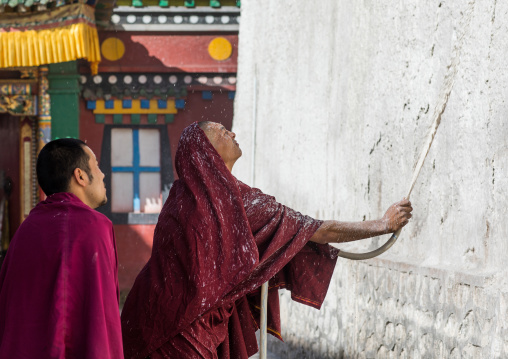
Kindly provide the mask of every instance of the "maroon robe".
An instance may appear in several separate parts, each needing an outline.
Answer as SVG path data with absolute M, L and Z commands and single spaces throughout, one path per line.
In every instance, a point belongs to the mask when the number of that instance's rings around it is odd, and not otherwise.
M 56 193 L 37 205 L 18 229 L 11 243 L 0 273 L 0 358 L 123 358 L 123 353 L 119 312 L 116 245 L 111 221 L 86 205 L 71 193 Z
M 122 328 L 126 358 L 164 357 L 177 358 L 246 358 L 258 351 L 255 333 L 259 324 L 259 286 L 270 279 L 268 318 L 271 333 L 280 338 L 280 322 L 277 288 L 285 288 L 291 291 L 294 300 L 320 309 L 333 272 L 338 251 L 334 247 L 307 242 L 322 223 L 279 204 L 271 197 L 236 180 L 198 125 L 195 123 L 184 130 L 177 149 L 176 164 L 179 179 L 173 184 L 156 226 L 151 258 L 138 276 L 122 310 Z

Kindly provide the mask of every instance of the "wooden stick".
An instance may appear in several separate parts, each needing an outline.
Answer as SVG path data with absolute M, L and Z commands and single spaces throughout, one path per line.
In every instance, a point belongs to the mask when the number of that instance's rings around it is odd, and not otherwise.
M 268 281 L 261 286 L 261 307 L 260 330 L 260 359 L 267 359 L 267 307 L 268 285 Z

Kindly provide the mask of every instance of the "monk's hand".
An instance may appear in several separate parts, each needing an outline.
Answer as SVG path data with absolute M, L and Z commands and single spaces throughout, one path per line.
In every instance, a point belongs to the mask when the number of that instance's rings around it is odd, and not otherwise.
M 382 221 L 385 223 L 386 233 L 392 233 L 397 231 L 406 225 L 412 216 L 411 212 L 413 209 L 410 201 L 406 199 L 402 199 L 402 200 L 391 205 L 386 212 L 382 218 Z

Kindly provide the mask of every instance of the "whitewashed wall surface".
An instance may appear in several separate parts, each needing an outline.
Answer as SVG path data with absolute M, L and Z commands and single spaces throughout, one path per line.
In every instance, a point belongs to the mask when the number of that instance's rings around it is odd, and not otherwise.
M 270 342 L 271 350 L 286 358 L 508 358 L 508 70 L 508 0 L 406 0 L 402 1 L 372 0 L 347 1 L 243 0 L 240 32 L 238 89 L 235 105 L 234 130 L 244 153 L 233 171 L 238 178 L 275 196 L 281 202 L 315 218 L 348 221 L 380 218 L 390 204 L 402 198 L 408 189 L 414 166 L 432 120 L 447 68 L 456 52 L 461 53 L 456 80 L 433 145 L 411 196 L 415 217 L 403 231 L 399 242 L 380 258 L 361 262 L 339 259 L 325 303 L 321 311 L 290 302 L 288 293 L 282 295 L 284 343 Z M 351 251 L 371 250 L 386 241 L 385 237 L 346 247 Z

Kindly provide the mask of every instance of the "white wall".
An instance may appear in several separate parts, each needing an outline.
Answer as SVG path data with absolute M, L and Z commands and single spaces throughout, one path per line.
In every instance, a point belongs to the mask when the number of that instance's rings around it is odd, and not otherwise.
M 335 357 L 341 353 L 360 356 L 381 355 L 379 346 L 394 347 L 384 339 L 387 328 L 379 329 L 368 317 L 379 317 L 379 321 L 403 325 L 407 334 L 411 331 L 420 336 L 417 341 L 398 340 L 397 355 L 424 356 L 416 343 L 432 336 L 432 342 L 440 342 L 445 355 L 468 354 L 472 344 L 485 358 L 508 355 L 508 345 L 502 335 L 508 323 L 498 318 L 488 331 L 475 321 L 477 330 L 460 342 L 458 332 L 463 321 L 500 313 L 506 306 L 502 300 L 508 288 L 504 280 L 508 258 L 506 211 L 508 204 L 508 110 L 506 100 L 508 96 L 508 2 L 492 0 L 470 2 L 459 0 L 442 1 L 332 0 L 315 1 L 265 0 L 243 0 L 240 30 L 238 87 L 235 108 L 234 130 L 244 153 L 233 171 L 238 178 L 276 196 L 279 201 L 316 218 L 348 221 L 379 218 L 387 207 L 404 196 L 408 189 L 414 165 L 430 125 L 446 71 L 461 33 L 465 33 L 456 81 L 434 143 L 411 197 L 415 217 L 402 233 L 401 241 L 379 259 L 357 264 L 340 258 L 333 283 L 321 313 L 306 310 L 289 302 L 285 336 L 297 338 L 299 330 L 291 320 L 302 320 L 315 326 L 323 312 L 336 316 L 336 333 L 331 337 L 326 323 L 317 327 L 314 340 L 325 337 L 337 347 L 313 348 L 306 355 Z M 443 292 L 442 300 L 425 305 L 415 298 L 399 297 L 408 279 L 399 273 L 409 273 L 435 283 Z M 413 312 L 395 306 L 384 314 L 359 302 L 359 297 L 372 299 L 371 306 L 390 299 L 412 306 Z M 375 282 L 379 276 L 393 279 L 400 290 L 377 293 Z M 416 312 L 421 309 L 432 313 L 432 324 L 444 317 L 442 326 L 425 327 Z M 375 345 L 370 348 L 359 337 L 360 328 L 369 328 Z M 374 248 L 388 238 L 384 238 L 346 248 L 352 250 Z M 446 324 L 451 315 L 457 318 L 456 333 L 447 326 L 453 340 L 446 342 Z M 473 293 L 480 293 L 487 303 L 479 314 L 479 300 L 473 300 Z M 470 301 L 453 301 L 457 295 L 471 295 Z M 422 285 L 414 290 L 427 296 L 429 288 Z M 469 8 L 473 10 L 469 25 L 465 19 Z M 301 348 L 304 343 L 295 339 L 295 348 Z M 340 308 L 340 313 L 330 314 L 330 308 Z M 461 285 L 470 288 L 463 293 Z M 366 278 L 357 276 L 362 270 Z

